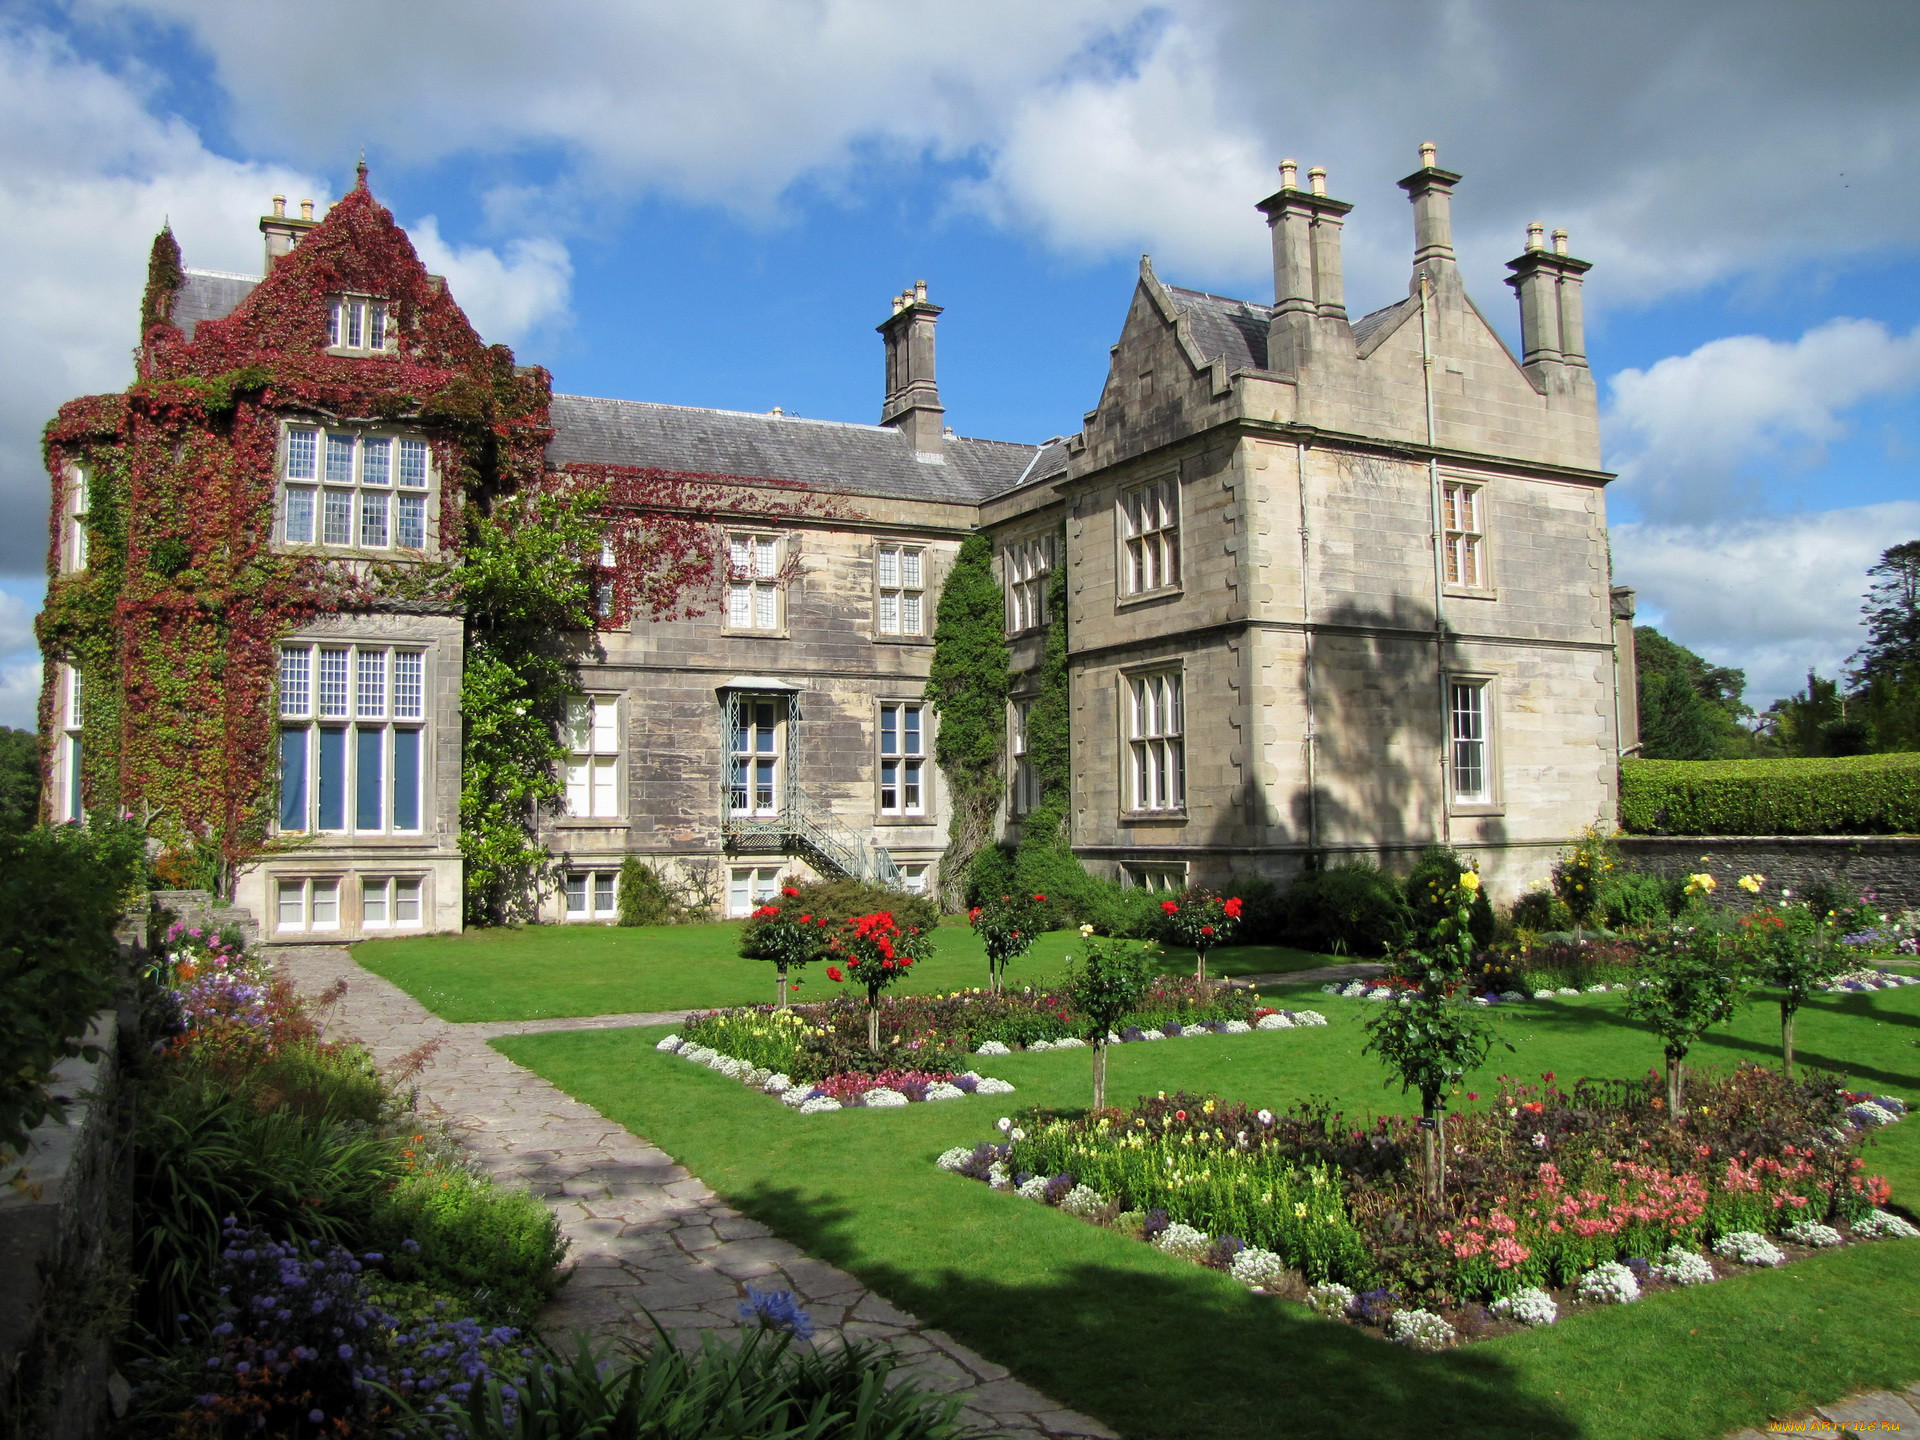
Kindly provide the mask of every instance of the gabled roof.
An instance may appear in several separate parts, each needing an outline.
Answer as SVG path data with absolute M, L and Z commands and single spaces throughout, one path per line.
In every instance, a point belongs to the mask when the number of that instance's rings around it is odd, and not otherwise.
M 231 272 L 189 268 L 182 268 L 183 283 L 175 295 L 171 320 L 191 341 L 199 322 L 222 319 L 232 312 L 260 282 L 260 278 Z
M 825 491 L 972 505 L 1015 484 L 1027 470 L 1038 446 L 965 438 L 948 438 L 942 464 L 919 459 L 904 432 L 888 427 L 590 397 L 555 394 L 550 417 L 555 433 L 547 453 L 550 464 L 586 463 L 648 468 L 794 484 Z
M 1166 291 L 1189 319 L 1191 336 L 1208 359 L 1224 359 L 1228 370 L 1268 368 L 1267 333 L 1273 307 L 1168 285 Z M 1357 349 L 1364 355 L 1371 340 L 1396 326 L 1410 308 L 1417 308 L 1417 301 L 1410 296 L 1350 323 Z

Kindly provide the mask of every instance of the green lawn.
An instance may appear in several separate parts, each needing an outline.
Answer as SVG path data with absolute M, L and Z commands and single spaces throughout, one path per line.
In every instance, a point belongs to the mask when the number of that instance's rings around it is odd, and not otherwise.
M 1574 1440 L 1708 1440 L 1859 1388 L 1898 1386 L 1920 1379 L 1920 1242 L 1882 1242 L 1682 1291 L 1432 1357 L 1395 1348 L 1060 1213 L 935 1169 L 941 1150 L 986 1138 L 1008 1104 L 1084 1105 L 1090 1083 L 1087 1053 L 1016 1054 L 981 1063 L 1019 1087 L 1017 1096 L 799 1118 L 773 1099 L 651 1048 L 663 1029 L 546 1034 L 496 1042 L 501 1050 L 664 1148 L 745 1211 L 1078 1410 L 1100 1417 L 1130 1437 L 1402 1436 Z M 1400 1108 L 1358 1046 L 1367 1005 L 1295 987 L 1292 1004 L 1313 1004 L 1331 1018 L 1327 1028 L 1127 1045 L 1111 1054 L 1115 1096 L 1182 1087 L 1275 1105 L 1321 1093 L 1356 1111 Z M 1799 1021 L 1801 1059 L 1850 1074 L 1859 1086 L 1920 1102 L 1920 988 L 1820 999 Z M 1656 1063 L 1658 1045 L 1623 1016 L 1617 995 L 1514 1007 L 1499 1022 L 1518 1049 L 1469 1085 L 1482 1090 L 1494 1073 L 1627 1076 Z M 1699 1064 L 1777 1056 L 1772 1008 L 1754 1005 L 1694 1053 Z M 1910 1208 L 1920 1194 L 1920 1118 L 1878 1135 L 1867 1156 Z
M 453 1022 L 503 1021 L 677 1010 L 766 1002 L 775 999 L 773 966 L 738 957 L 741 921 L 660 927 L 546 926 L 477 930 L 461 934 L 363 942 L 353 947 L 356 961 L 397 984 L 439 1016 Z M 916 967 L 902 989 L 917 994 L 985 984 L 987 970 L 983 948 L 963 920 L 949 920 L 940 927 L 936 955 Z M 1209 953 L 1209 973 L 1232 976 L 1292 972 L 1334 962 L 1332 958 L 1278 946 L 1235 946 Z M 1079 936 L 1064 930 L 1045 935 L 1008 971 L 1011 984 L 1042 983 L 1059 978 Z M 840 991 L 820 967 L 812 967 L 796 999 L 826 998 Z M 1171 950 L 1162 958 L 1168 971 L 1192 970 L 1193 953 Z

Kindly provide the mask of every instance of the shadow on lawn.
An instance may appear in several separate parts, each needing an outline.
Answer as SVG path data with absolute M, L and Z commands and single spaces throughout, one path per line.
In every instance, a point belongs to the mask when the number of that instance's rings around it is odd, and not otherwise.
M 817 1257 L 850 1270 L 887 1298 L 1017 1373 L 1060 1403 L 1102 1419 L 1134 1440 L 1179 1440 L 1202 1436 L 1231 1440 L 1317 1436 L 1419 1437 L 1423 1440 L 1578 1440 L 1583 1428 L 1559 1408 L 1521 1390 L 1514 1368 L 1496 1348 L 1481 1345 L 1435 1355 L 1417 1354 L 1196 1270 L 1188 1277 L 1102 1264 L 1037 1265 L 1030 1283 L 1010 1284 L 947 1268 L 936 1275 L 863 1262 L 850 1209 L 827 1197 L 763 1183 L 735 1203 Z

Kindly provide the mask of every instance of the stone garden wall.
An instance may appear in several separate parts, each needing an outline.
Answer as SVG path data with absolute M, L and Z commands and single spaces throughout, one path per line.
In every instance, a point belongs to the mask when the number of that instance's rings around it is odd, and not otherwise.
M 1799 893 L 1818 880 L 1838 881 L 1860 890 L 1873 892 L 1889 905 L 1920 909 L 1920 836 L 1790 836 L 1782 837 L 1620 836 L 1616 843 L 1629 868 L 1664 875 L 1709 872 L 1721 883 L 1716 899 L 1739 905 L 1748 898 L 1729 882 L 1749 872 L 1766 875 L 1770 892 L 1784 886 Z

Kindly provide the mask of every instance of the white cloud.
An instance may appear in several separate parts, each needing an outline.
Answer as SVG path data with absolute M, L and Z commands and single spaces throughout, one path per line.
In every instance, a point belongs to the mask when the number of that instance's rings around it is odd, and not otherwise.
M 1879 322 L 1836 318 L 1789 342 L 1748 335 L 1713 340 L 1685 355 L 1666 358 L 1644 370 L 1628 369 L 1612 377 L 1606 429 L 1625 490 L 1650 514 L 1660 519 L 1704 520 L 1756 495 L 1761 487 L 1753 465 L 1783 459 L 1811 465 L 1823 458 L 1824 447 L 1849 433 L 1843 412 L 1867 399 L 1904 392 L 1920 384 L 1920 326 L 1904 336 L 1891 335 Z
M 480 334 L 491 343 L 521 344 L 528 336 L 563 319 L 568 310 L 572 269 L 568 248 L 549 238 L 520 238 L 507 243 L 505 256 L 487 247 L 454 245 L 441 238 L 437 218 L 431 215 L 406 229 L 427 270 L 446 276 L 451 292 Z
M 0 726 L 30 730 L 37 728 L 37 711 L 41 671 L 32 624 L 38 605 L 37 595 L 0 588 Z
M 1702 525 L 1622 524 L 1611 527 L 1616 580 L 1637 589 L 1642 620 L 1715 662 L 1747 670 L 1749 703 L 1762 709 L 1773 699 L 1803 688 L 1809 667 L 1832 678 L 1865 637 L 1859 622 L 1866 570 L 1887 547 L 1920 536 L 1920 502 L 1903 501 L 1813 513 L 1756 517 Z
M 10 279 L 0 290 L 0 574 L 33 574 L 45 562 L 47 488 L 39 457 L 39 433 L 61 403 L 77 395 L 116 390 L 128 384 L 147 257 L 154 233 L 170 221 L 189 265 L 257 274 L 262 264 L 262 241 L 247 219 L 262 212 L 272 193 L 325 197 L 327 188 L 312 175 L 288 166 L 230 159 L 208 149 L 189 125 L 153 111 L 134 76 L 117 76 L 74 55 L 60 40 L 45 33 L 0 27 L 0 268 Z M 499 323 L 491 339 L 554 322 L 566 306 L 570 269 L 564 247 L 544 238 L 511 242 L 503 256 L 485 248 L 448 246 L 429 223 L 433 262 L 448 273 L 456 299 L 474 299 L 476 319 Z

